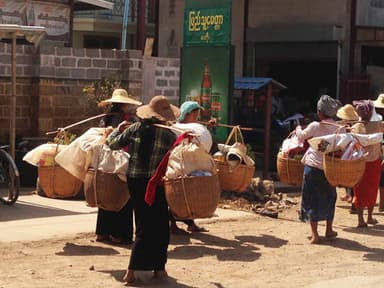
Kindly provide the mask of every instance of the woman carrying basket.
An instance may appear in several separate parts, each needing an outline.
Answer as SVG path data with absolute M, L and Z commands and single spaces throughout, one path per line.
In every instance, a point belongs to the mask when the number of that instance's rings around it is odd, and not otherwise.
M 168 206 L 165 197 L 163 186 L 157 186 L 152 202 L 149 205 L 146 193 L 147 185 L 155 172 L 159 164 L 173 144 L 176 138 L 175 134 L 169 130 L 155 126 L 153 124 L 164 124 L 168 121 L 176 121 L 179 112 L 178 108 L 169 104 L 168 100 L 163 96 L 155 96 L 148 105 L 141 106 L 137 110 L 137 115 L 141 120 L 125 129 L 127 124 L 123 122 L 119 126 L 108 138 L 107 143 L 111 149 L 116 150 L 128 146 L 131 157 L 129 161 L 129 168 L 127 172 L 128 180 L 128 185 L 134 209 L 136 220 L 136 236 L 132 249 L 130 261 L 127 272 L 124 277 L 124 281 L 130 284 L 135 282 L 135 276 L 134 272 L 138 270 L 153 271 L 155 277 L 166 277 L 165 265 L 167 260 L 167 251 L 169 243 L 169 223 Z
M 110 241 L 115 244 L 131 244 L 133 236 L 133 211 L 132 202 L 128 200 L 128 203 L 118 212 L 109 211 L 99 208 L 98 211 L 96 229 L 96 241 L 102 242 L 105 241 Z M 123 121 L 136 122 L 135 111 L 137 107 L 142 104 L 142 103 L 129 96 L 126 90 L 122 89 L 115 89 L 111 98 L 99 103 L 99 107 L 104 107 L 108 105 L 111 105 L 109 114 L 101 121 L 100 126 L 103 127 L 111 127 L 115 128 Z M 122 148 L 127 152 L 127 147 Z
M 323 169 L 323 157 L 322 153 L 310 147 L 303 157 L 304 169 L 304 176 L 302 190 L 302 199 L 300 216 L 301 220 L 310 223 L 312 233 L 310 241 L 311 244 L 317 244 L 321 241 L 318 232 L 318 221 L 327 221 L 325 238 L 333 238 L 337 236 L 337 232 L 333 231 L 333 222 L 337 195 L 336 194 L 336 188 L 329 184 L 325 176 Z M 297 137 L 302 141 L 315 137 L 323 136 L 336 133 L 339 127 L 334 121 L 337 111 L 341 105 L 339 101 L 334 99 L 327 95 L 322 95 L 317 104 L 317 113 L 320 119 L 320 123 L 316 121 L 309 124 L 304 130 L 298 125 L 296 132 Z
M 175 127 L 185 131 L 189 131 L 188 130 L 200 135 L 198 138 L 199 142 L 208 154 L 210 152 L 212 145 L 212 137 L 209 131 L 206 127 L 201 124 L 197 123 L 199 116 L 200 112 L 203 108 L 197 102 L 193 101 L 185 101 L 180 107 L 180 115 L 176 124 L 174 124 Z M 198 226 L 192 218 L 188 220 L 180 220 L 187 225 L 187 230 L 190 232 L 208 232 L 208 230 L 203 227 Z M 177 221 L 170 211 L 170 225 L 171 233 L 176 234 L 183 235 L 188 233 L 177 226 L 176 221 Z M 214 120 L 210 120 L 209 125 L 213 125 L 217 122 Z
M 365 171 L 363 177 L 354 189 L 354 204 L 357 210 L 358 218 L 358 228 L 364 228 L 368 226 L 368 224 L 374 225 L 378 223 L 376 219 L 373 218 L 373 212 L 376 201 L 380 182 L 381 170 L 382 154 L 381 143 L 371 145 L 366 148 L 368 153 L 365 159 L 366 161 Z M 380 118 L 373 119 L 378 116 L 375 111 L 373 103 L 369 100 L 365 100 L 363 101 L 354 101 L 356 109 L 361 121 L 365 123 L 357 123 L 352 127 L 352 131 L 359 134 L 382 133 L 382 125 L 381 121 L 374 121 Z M 366 206 L 368 209 L 368 218 L 366 223 L 364 219 L 363 212 Z

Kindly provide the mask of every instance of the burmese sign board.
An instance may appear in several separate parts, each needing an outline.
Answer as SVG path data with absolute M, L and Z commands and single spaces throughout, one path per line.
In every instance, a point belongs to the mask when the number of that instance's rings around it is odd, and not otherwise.
M 227 8 L 189 8 L 185 9 L 184 22 L 184 47 L 193 46 L 227 45 L 231 43 L 230 8 L 226 7 Z

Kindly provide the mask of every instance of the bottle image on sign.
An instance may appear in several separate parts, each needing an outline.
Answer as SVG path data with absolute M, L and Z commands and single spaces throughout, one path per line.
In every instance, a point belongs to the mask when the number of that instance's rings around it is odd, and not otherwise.
M 210 112 L 211 106 L 212 84 L 209 66 L 208 59 L 205 59 L 203 76 L 201 86 L 201 97 L 200 95 L 201 100 L 200 102 L 202 107 L 205 109 L 201 111 L 201 120 L 205 121 L 210 119 L 211 115 L 211 110 Z
M 212 93 L 211 102 L 211 117 L 214 118 L 216 118 L 220 123 L 221 117 L 221 113 L 222 109 L 221 98 L 220 93 L 214 92 Z

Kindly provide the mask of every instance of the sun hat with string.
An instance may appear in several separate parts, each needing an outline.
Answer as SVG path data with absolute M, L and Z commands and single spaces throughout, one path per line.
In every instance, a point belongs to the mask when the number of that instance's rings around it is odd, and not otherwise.
M 104 107 L 108 105 L 110 105 L 114 103 L 128 104 L 137 105 L 137 106 L 142 105 L 142 102 L 139 101 L 134 98 L 133 96 L 129 95 L 125 89 L 115 89 L 113 92 L 112 97 L 103 101 L 102 101 L 97 105 L 100 107 Z
M 336 116 L 342 120 L 347 121 L 357 121 L 359 120 L 359 116 L 356 111 L 354 107 L 350 104 L 346 104 L 338 110 Z
M 180 113 L 179 108 L 169 103 L 168 99 L 164 96 L 154 96 L 149 103 L 149 104 L 138 107 L 136 113 L 137 116 L 142 119 L 148 119 L 155 118 L 161 121 L 175 121 L 179 117 Z

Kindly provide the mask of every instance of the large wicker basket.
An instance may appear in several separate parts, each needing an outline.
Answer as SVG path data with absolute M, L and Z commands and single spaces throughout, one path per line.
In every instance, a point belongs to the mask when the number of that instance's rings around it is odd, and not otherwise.
M 277 156 L 277 172 L 281 182 L 289 185 L 296 186 L 301 186 L 303 181 L 304 166 L 301 162 L 300 160 L 293 159 L 288 157 L 284 157 L 282 153 L 280 152 Z
M 342 160 L 331 155 L 324 154 L 323 161 L 325 175 L 329 183 L 333 186 L 347 187 L 352 188 L 358 184 L 362 177 L 364 173 L 365 169 L 365 161 L 363 158 L 355 160 Z
M 219 170 L 219 178 L 221 190 L 226 191 L 232 191 L 243 192 L 247 189 L 251 182 L 255 172 L 255 166 L 249 166 L 242 164 L 234 168 L 228 165 L 226 162 L 216 161 L 216 164 Z
M 39 183 L 45 195 L 50 198 L 69 198 L 76 197 L 81 191 L 82 181 L 72 175 L 59 165 L 52 166 L 39 166 L 38 171 Z
M 212 217 L 218 205 L 220 197 L 220 188 L 218 175 L 211 176 L 190 176 L 174 179 L 165 179 L 164 184 L 166 198 L 170 209 L 176 218 L 181 219 L 186 219 L 207 218 Z
M 120 211 L 126 204 L 129 200 L 130 196 L 127 183 L 123 181 L 115 174 L 110 173 L 106 173 L 89 169 L 86 176 L 84 184 L 84 189 L 87 205 L 91 207 L 98 207 L 108 211 Z

